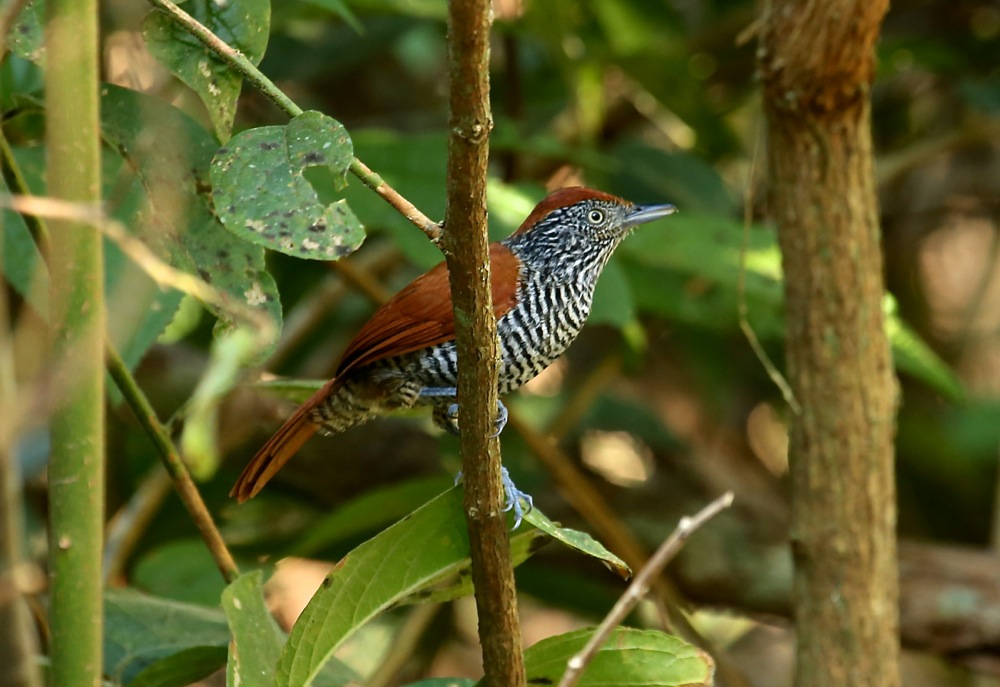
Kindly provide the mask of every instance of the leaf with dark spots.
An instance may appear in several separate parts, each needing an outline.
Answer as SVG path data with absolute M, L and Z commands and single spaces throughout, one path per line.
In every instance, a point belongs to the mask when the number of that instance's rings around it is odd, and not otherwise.
M 220 218 L 230 231 L 248 241 L 286 254 L 310 259 L 333 260 L 353 252 L 364 238 L 363 229 L 345 200 L 340 200 L 328 205 L 321 200 L 304 172 L 309 167 L 319 165 L 333 174 L 336 184 L 343 184 L 354 153 L 342 124 L 318 112 L 307 112 L 295 118 L 286 126 L 269 126 L 247 130 L 234 137 L 216 156 L 211 169 L 216 204 L 231 210 Z
M 147 15 L 143 23 L 143 34 L 151 54 L 178 78 L 198 94 L 209 112 L 215 130 L 221 141 L 229 138 L 242 85 L 243 77 L 163 13 L 155 10 Z M 266 49 L 270 25 L 270 0 L 229 0 L 225 2 L 187 2 L 184 7 L 194 18 L 207 27 L 229 45 L 240 51 L 255 65 L 259 64 Z
M 190 117 L 161 100 L 127 89 L 104 84 L 101 101 L 102 135 L 109 145 L 118 150 L 135 173 L 146 194 L 145 206 L 136 217 L 126 223 L 161 258 L 182 271 L 200 276 L 233 302 L 263 310 L 277 324 L 275 335 L 280 331 L 281 310 L 277 305 L 277 286 L 265 269 L 263 249 L 240 239 L 225 229 L 211 212 L 208 197 L 197 192 L 208 187 L 208 169 L 218 142 Z M 231 309 L 218 304 L 205 304 L 225 327 L 236 323 Z M 276 338 L 258 354 L 265 357 L 276 342 Z M 252 268 L 246 275 L 240 267 L 244 265 Z

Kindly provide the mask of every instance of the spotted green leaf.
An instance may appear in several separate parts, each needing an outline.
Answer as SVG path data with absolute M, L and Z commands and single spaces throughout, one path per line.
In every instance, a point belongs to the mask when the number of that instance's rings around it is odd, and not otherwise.
M 258 246 L 243 241 L 224 229 L 212 213 L 204 189 L 208 187 L 208 168 L 217 146 L 215 139 L 192 119 L 169 104 L 131 90 L 105 85 L 102 90 L 102 135 L 131 166 L 145 191 L 146 198 L 141 210 L 128 221 L 129 228 L 168 263 L 211 284 L 231 302 L 259 310 L 277 325 L 271 340 L 261 343 L 255 361 L 266 356 L 276 341 L 281 319 L 280 302 L 274 280 L 264 269 L 264 251 Z M 227 329 L 239 322 L 233 310 L 226 305 L 206 304 Z
M 154 10 L 143 21 L 143 31 L 150 53 L 178 78 L 199 95 L 209 112 L 216 132 L 222 141 L 230 137 L 243 78 L 164 13 Z M 270 0 L 230 0 L 223 2 L 208 0 L 190 0 L 181 4 L 182 8 L 232 47 L 240 51 L 255 65 L 259 64 L 266 49 L 270 23 Z
M 43 32 L 44 4 L 43 0 L 29 0 L 21 10 L 11 26 L 7 39 L 11 52 L 19 57 L 41 64 L 44 57 L 44 39 Z
M 344 199 L 327 205 L 304 174 L 309 167 L 321 167 L 333 174 L 333 183 L 342 189 L 354 153 L 350 138 L 340 123 L 318 112 L 305 112 L 285 126 L 260 127 L 241 132 L 216 154 L 211 170 L 216 211 L 227 229 L 245 240 L 295 257 L 322 260 L 334 260 L 353 252 L 364 239 L 364 230 Z

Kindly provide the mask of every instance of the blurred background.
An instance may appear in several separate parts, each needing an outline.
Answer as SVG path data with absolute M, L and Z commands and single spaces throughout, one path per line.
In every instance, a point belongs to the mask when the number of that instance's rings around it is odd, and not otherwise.
M 571 2 L 496 0 L 492 63 L 491 232 L 498 239 L 513 230 L 548 189 L 582 183 L 643 203 L 675 203 L 682 213 L 636 233 L 623 245 L 602 278 L 589 326 L 566 356 L 507 402 L 515 418 L 503 436 L 503 458 L 518 484 L 549 517 L 603 538 L 622 530 L 651 552 L 679 521 L 728 489 L 737 504 L 696 535 L 669 570 L 669 582 L 695 631 L 713 648 L 734 684 L 788 686 L 793 658 L 786 495 L 786 403 L 739 327 L 738 303 L 779 371 L 783 366 L 781 262 L 766 203 L 766 144 L 755 65 L 757 4 L 747 0 Z M 905 685 L 1000 685 L 1000 505 L 1000 270 L 1000 4 L 994 0 L 900 0 L 891 6 L 878 47 L 873 119 L 892 342 L 902 389 L 897 449 Z M 336 265 L 267 256 L 285 316 L 276 352 L 223 403 L 218 424 L 223 463 L 201 472 L 203 492 L 240 560 L 278 568 L 269 585 L 270 600 L 283 624 L 290 624 L 333 560 L 448 486 L 459 465 L 457 443 L 418 415 L 377 421 L 336 438 L 315 438 L 258 499 L 239 508 L 225 496 L 242 465 L 289 413 L 301 391 L 267 382 L 281 378 L 326 379 L 346 344 L 380 301 L 441 258 L 436 247 L 353 178 L 345 195 L 369 233 L 362 248 Z M 304 109 L 318 109 L 345 124 L 359 157 L 431 218 L 443 217 L 447 123 L 446 3 L 442 0 L 288 0 L 273 4 L 270 39 L 261 69 Z M 109 513 L 115 514 L 109 564 L 115 580 L 166 597 L 217 605 L 221 580 L 129 410 L 115 398 L 109 417 Z M 352 641 L 342 657 L 364 675 L 393 655 L 399 667 L 383 684 L 401 684 L 427 675 L 479 675 L 474 606 L 467 600 L 429 609 L 393 611 Z M 597 621 L 624 589 L 624 583 L 594 561 L 551 544 L 517 570 L 526 642 Z M 188 298 L 160 300 L 166 332 L 154 345 L 136 344 L 137 376 L 162 416 L 180 418 L 208 363 L 214 319 Z M 168 100 L 210 128 L 202 103 L 150 57 L 138 32 L 146 5 L 118 0 L 107 3 L 104 20 L 106 80 Z M 22 456 L 29 486 L 29 529 L 38 555 L 44 514 L 41 440 L 27 442 Z M 126 338 L 144 322 L 151 306 L 129 286 L 112 302 L 111 323 Z M 245 87 L 235 130 L 288 121 L 265 97 Z M 5 133 L 30 171 L 39 118 L 26 115 L 5 121 Z M 13 91 L 28 91 L 37 74 L 28 62 L 10 58 L 2 75 Z M 584 490 L 596 491 L 612 524 L 594 525 L 594 510 L 578 503 Z M 632 624 L 659 623 L 653 603 L 636 614 Z M 309 177 L 321 195 L 337 196 L 319 171 Z M 30 323 L 32 302 L 18 298 L 17 315 Z M 33 356 L 23 347 L 18 360 L 27 375 Z M 398 640 L 407 627 L 418 639 L 409 644 Z

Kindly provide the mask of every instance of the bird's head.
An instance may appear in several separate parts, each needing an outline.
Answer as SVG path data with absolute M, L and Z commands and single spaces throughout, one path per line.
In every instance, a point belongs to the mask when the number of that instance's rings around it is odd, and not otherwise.
M 538 204 L 517 230 L 504 242 L 523 258 L 543 260 L 557 259 L 568 263 L 580 263 L 584 266 L 594 266 L 601 270 L 615 249 L 634 227 L 676 213 L 676 208 L 670 204 L 641 206 L 613 195 L 582 187 L 568 187 L 553 192 Z

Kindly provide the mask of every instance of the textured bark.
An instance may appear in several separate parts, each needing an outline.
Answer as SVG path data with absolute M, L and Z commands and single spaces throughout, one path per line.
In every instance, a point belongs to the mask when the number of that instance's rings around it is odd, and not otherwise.
M 793 602 L 798 635 L 797 686 L 875 685 L 882 687 L 898 685 L 898 628 L 893 451 L 897 390 L 884 326 L 882 261 L 872 163 L 869 93 L 874 74 L 874 45 L 887 4 L 884 0 L 776 0 L 764 9 L 760 57 L 769 130 L 770 209 L 778 225 L 785 275 L 788 375 L 803 412 L 793 417 L 791 429 L 792 547 L 796 567 Z
M 449 3 L 450 131 L 447 175 L 448 193 L 446 228 L 442 241 L 448 262 L 455 316 L 462 459 L 464 478 L 464 505 L 468 522 L 472 568 L 486 685 L 493 687 L 517 687 L 525 682 L 520 632 L 505 513 L 501 512 L 504 498 L 499 480 L 500 456 L 498 439 L 492 438 L 497 400 L 498 355 L 496 322 L 491 301 L 487 227 L 486 188 L 489 134 L 492 124 L 489 102 L 489 40 L 491 21 L 490 0 L 454 0 Z

